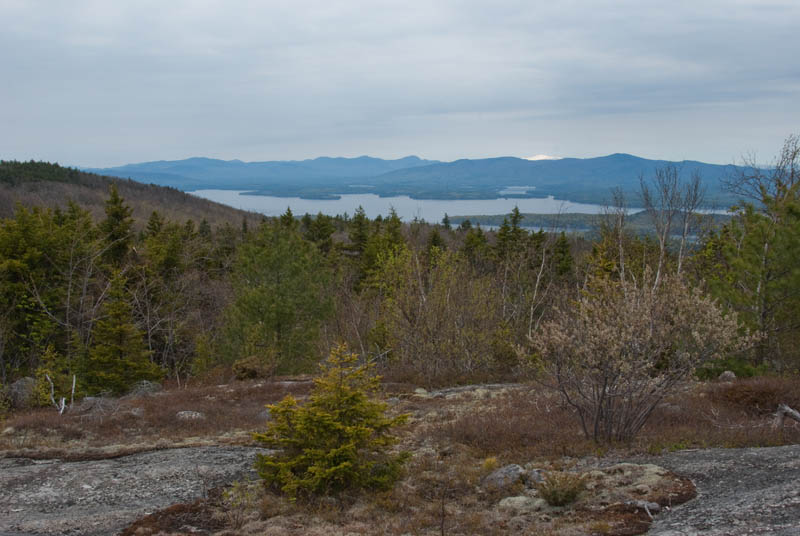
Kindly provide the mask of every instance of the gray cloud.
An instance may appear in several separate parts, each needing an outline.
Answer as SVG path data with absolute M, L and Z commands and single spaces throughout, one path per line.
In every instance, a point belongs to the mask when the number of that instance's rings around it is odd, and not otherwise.
M 305 158 L 326 154 L 394 157 L 412 154 L 441 159 L 545 153 L 585 157 L 621 151 L 652 157 L 728 162 L 751 150 L 766 158 L 777 152 L 783 138 L 800 126 L 800 72 L 794 59 L 800 47 L 800 4 L 794 1 L 697 0 L 692 2 L 588 1 L 559 2 L 450 0 L 433 2 L 367 1 L 223 2 L 207 1 L 137 2 L 0 0 L 2 82 L 0 89 L 0 158 L 35 158 L 95 166 L 200 155 L 253 160 Z

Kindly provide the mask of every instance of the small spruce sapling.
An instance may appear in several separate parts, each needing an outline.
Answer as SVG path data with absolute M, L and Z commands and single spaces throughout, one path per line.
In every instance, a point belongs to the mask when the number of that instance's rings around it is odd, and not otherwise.
M 332 349 L 330 356 L 321 366 L 322 375 L 314 381 L 315 385 L 307 403 L 302 406 L 290 395 L 277 404 L 268 406 L 272 418 L 265 433 L 254 434 L 254 439 L 267 446 L 280 449 L 275 455 L 257 455 L 256 468 L 265 485 L 283 492 L 293 499 L 367 489 L 387 489 L 400 477 L 403 464 L 408 459 L 408 452 L 391 453 L 390 449 L 398 440 L 390 431 L 407 420 L 408 415 L 386 416 L 387 404 L 372 399 L 379 387 L 379 378 L 373 374 L 373 364 L 358 364 L 358 355 L 348 352 L 346 345 L 338 345 Z

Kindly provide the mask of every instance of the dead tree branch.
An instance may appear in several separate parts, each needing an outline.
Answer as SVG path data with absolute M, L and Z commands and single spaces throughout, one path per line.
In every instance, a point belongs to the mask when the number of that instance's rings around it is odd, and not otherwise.
M 776 412 L 773 427 L 780 429 L 783 427 L 786 416 L 787 417 L 796 421 L 800 423 L 800 412 L 797 411 L 785 404 L 780 404 Z

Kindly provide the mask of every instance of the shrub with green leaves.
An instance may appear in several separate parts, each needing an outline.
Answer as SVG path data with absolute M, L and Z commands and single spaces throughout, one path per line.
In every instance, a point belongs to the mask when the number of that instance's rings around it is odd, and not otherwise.
M 333 348 L 327 360 L 321 365 L 322 373 L 315 381 L 315 386 L 306 404 L 300 406 L 295 398 L 288 396 L 277 404 L 268 406 L 272 417 L 265 433 L 254 434 L 255 439 L 266 446 L 280 449 L 276 455 L 257 455 L 256 467 L 266 486 L 282 491 L 292 499 L 366 489 L 388 489 L 399 477 L 408 453 L 391 453 L 390 449 L 398 440 L 391 433 L 392 429 L 406 421 L 408 415 L 386 416 L 387 404 L 373 399 L 379 387 L 379 378 L 372 373 L 373 364 L 360 364 L 357 355 L 349 352 L 344 344 Z

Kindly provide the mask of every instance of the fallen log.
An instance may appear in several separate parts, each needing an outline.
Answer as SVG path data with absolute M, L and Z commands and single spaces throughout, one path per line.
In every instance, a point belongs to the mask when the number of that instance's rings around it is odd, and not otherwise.
M 785 404 L 780 404 L 776 412 L 775 416 L 775 420 L 773 423 L 773 428 L 782 428 L 785 420 L 787 417 L 796 421 L 800 423 L 800 412 L 797 411 Z

